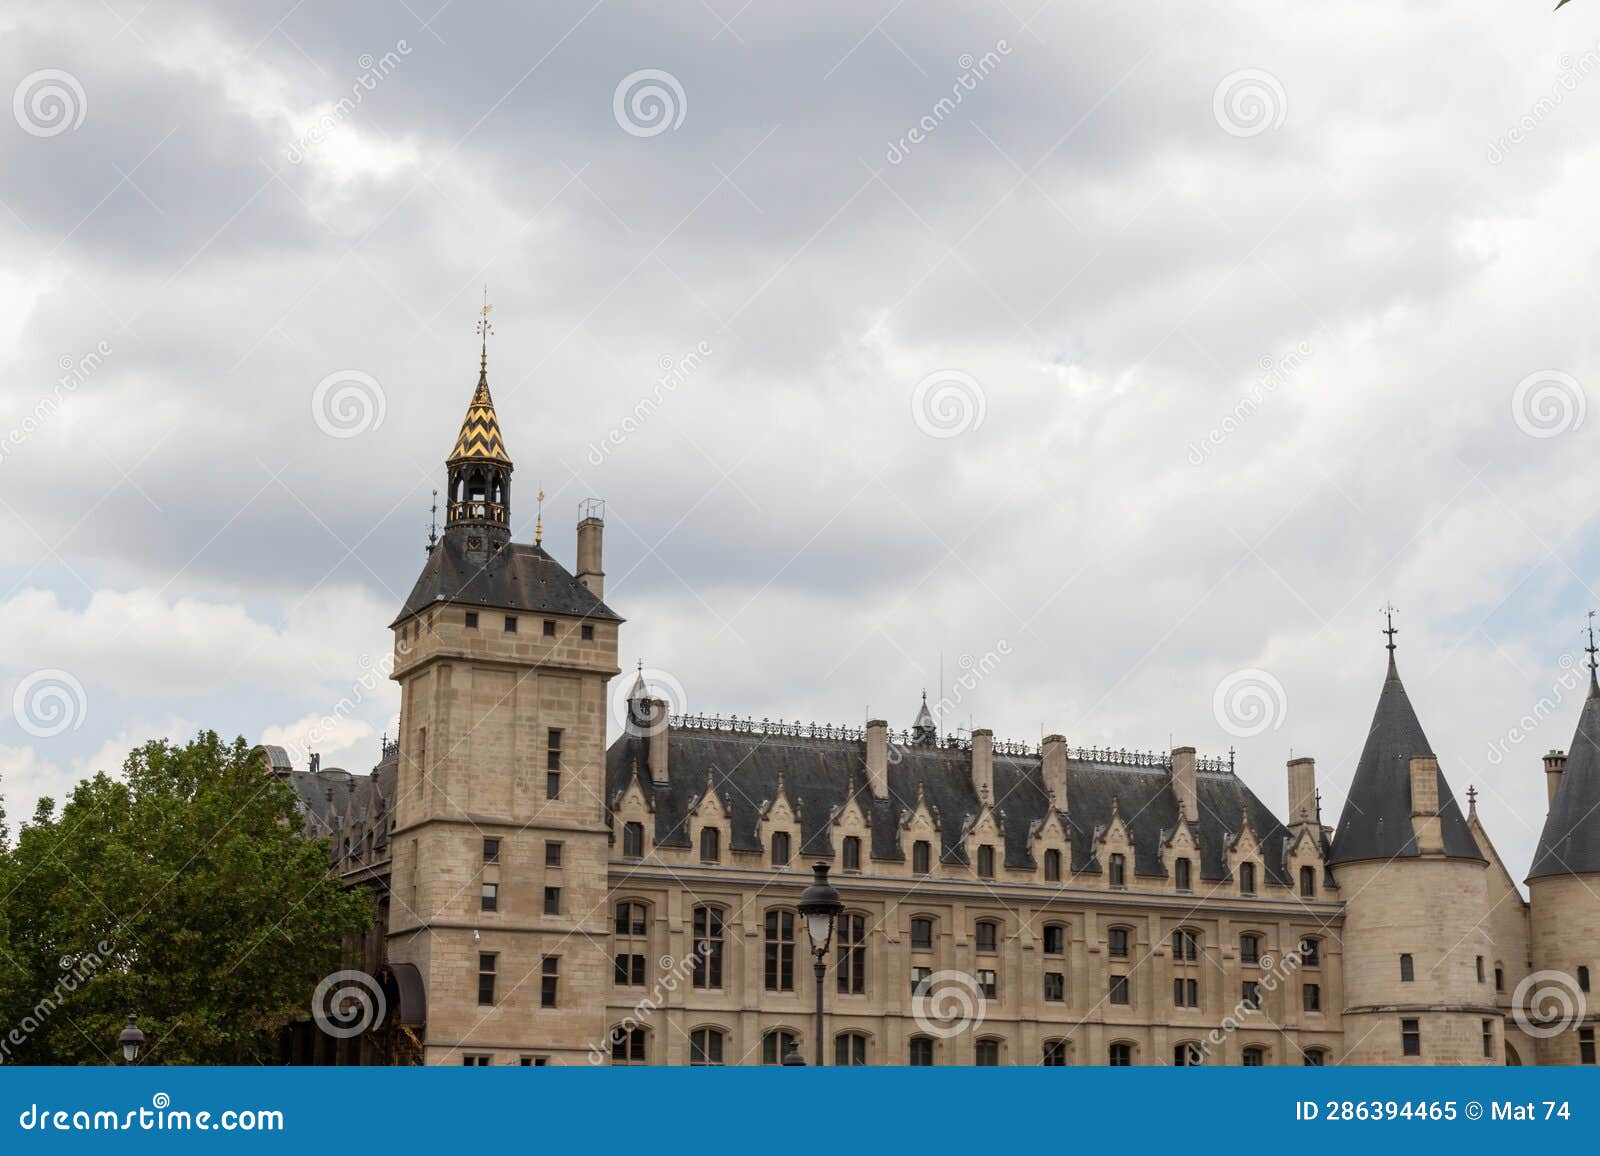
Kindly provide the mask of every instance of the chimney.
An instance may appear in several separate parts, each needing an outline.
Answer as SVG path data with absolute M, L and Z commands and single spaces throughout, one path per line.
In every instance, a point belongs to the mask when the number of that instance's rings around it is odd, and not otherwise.
M 1543 758 L 1547 785 L 1547 803 L 1553 804 L 1567 760 L 1566 752 L 1551 749 Z
M 1056 808 L 1063 812 L 1069 811 L 1067 787 L 1067 744 L 1064 735 L 1054 734 L 1045 737 L 1042 742 L 1041 766 L 1044 785 Z
M 972 732 L 971 770 L 974 788 L 981 803 L 993 803 L 993 750 L 992 729 L 977 729 Z
M 1289 760 L 1287 767 L 1290 828 L 1302 824 L 1316 824 L 1317 818 L 1315 760 L 1309 756 Z
M 647 699 L 643 704 L 649 720 L 648 737 L 648 764 L 652 781 L 656 783 L 668 783 L 668 707 L 666 701 L 655 699 Z
M 1196 751 L 1194 747 L 1178 747 L 1171 752 L 1171 775 L 1174 794 L 1177 798 L 1181 815 L 1191 824 L 1198 823 L 1198 803 L 1196 773 Z
M 888 796 L 887 766 L 888 762 L 888 722 L 876 719 L 866 722 L 866 768 L 869 787 L 874 798 L 885 800 Z
M 1424 854 L 1443 852 L 1442 831 L 1438 812 L 1440 803 L 1438 788 L 1439 775 L 1437 758 L 1430 756 L 1417 756 L 1410 759 L 1409 766 L 1412 824 L 1419 851 Z
M 604 575 L 602 567 L 602 551 L 604 502 L 599 499 L 591 498 L 581 504 L 583 515 L 577 526 L 577 580 L 597 598 L 604 598 Z

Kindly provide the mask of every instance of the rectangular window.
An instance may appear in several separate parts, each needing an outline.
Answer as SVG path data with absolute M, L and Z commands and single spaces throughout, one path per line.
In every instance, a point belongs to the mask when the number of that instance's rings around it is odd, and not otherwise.
M 638 822 L 628 822 L 624 824 L 623 837 L 623 854 L 625 858 L 643 858 L 644 834 L 643 824 Z
M 1053 924 L 1045 926 L 1043 936 L 1043 950 L 1046 955 L 1063 955 L 1065 951 L 1065 929 L 1062 925 Z
M 558 729 L 550 729 L 547 734 L 547 799 L 558 799 L 560 794 L 560 774 L 562 763 L 562 731 Z
M 702 829 L 700 837 L 700 857 L 702 862 L 709 863 L 717 863 L 720 859 L 720 829 L 713 827 L 707 827 Z
M 547 841 L 545 845 L 545 867 L 550 868 L 558 868 L 562 867 L 563 843 L 555 841 Z
M 1593 1028 L 1581 1028 L 1578 1033 L 1579 1037 L 1579 1062 L 1583 1065 L 1594 1065 L 1596 1061 L 1595 1032 Z
M 500 840 L 496 838 L 487 838 L 483 838 L 483 862 L 488 863 L 499 863 Z
M 1113 928 L 1108 931 L 1108 955 L 1112 958 L 1127 958 L 1129 953 L 1129 940 L 1127 928 Z
M 559 915 L 561 911 L 561 887 L 547 886 L 543 889 L 544 899 L 544 915 Z
M 1313 983 L 1307 983 L 1302 986 L 1303 1010 L 1307 1012 L 1320 1012 L 1320 985 Z
M 541 969 L 541 1008 L 557 1008 L 557 1001 L 559 974 L 559 957 L 545 957 L 542 962 Z
M 1058 972 L 1044 972 L 1043 997 L 1046 1002 L 1065 1002 L 1065 978 L 1064 973 Z
M 987 921 L 980 921 L 976 926 L 976 951 L 993 954 L 997 948 L 997 925 Z
M 478 613 L 469 611 L 465 613 L 465 629 L 474 630 L 478 629 Z
M 632 953 L 619 953 L 614 956 L 614 982 L 619 985 L 628 986 L 642 986 L 645 982 L 645 958 L 642 954 Z
M 1125 884 L 1125 857 L 1119 853 L 1109 855 L 1108 879 L 1109 885 L 1113 888 L 1123 888 Z
M 1402 1049 L 1403 1055 L 1420 1057 L 1421 1053 L 1420 1019 L 1401 1019 Z
M 786 866 L 790 860 L 790 837 L 788 832 L 779 831 L 773 833 L 771 837 L 771 865 L 776 866 Z
M 491 1066 L 491 1056 L 484 1054 L 465 1054 L 462 1061 L 463 1066 Z
M 914 843 L 913 850 L 913 872 L 917 874 L 929 874 L 931 864 L 931 845 L 928 841 L 919 840 Z
M 911 984 L 911 991 L 913 995 L 926 994 L 928 990 L 933 972 L 930 967 L 916 966 L 912 969 Z
M 764 981 L 766 990 L 788 992 L 794 991 L 794 961 L 795 915 L 792 911 L 768 910 L 764 920 Z
M 911 945 L 914 950 L 931 950 L 933 945 L 933 920 L 926 918 L 913 918 L 911 922 Z
M 1503 968 L 1497 966 L 1494 970 L 1494 985 L 1497 992 L 1504 992 L 1504 972 Z
M 1175 978 L 1173 982 L 1174 1000 L 1174 1006 L 1185 1008 L 1195 1008 L 1199 1007 L 1198 990 L 1198 979 Z
M 1589 968 L 1585 965 L 1579 965 L 1576 969 L 1576 976 L 1579 989 L 1586 993 L 1590 991 L 1590 979 Z
M 561 785 L 561 775 L 559 771 L 548 771 L 546 784 L 547 798 L 551 800 L 559 800 Z
M 1494 1038 L 1493 1021 L 1486 1019 L 1481 1021 L 1482 1029 L 1482 1037 L 1483 1055 L 1490 1058 L 1494 1057 Z
M 1476 976 L 1479 983 L 1486 983 L 1486 973 L 1484 956 L 1476 956 Z
M 1261 1005 L 1260 986 L 1259 981 L 1242 981 L 1242 988 L 1241 1003 L 1245 1008 L 1258 1011 Z
M 495 1001 L 495 987 L 497 956 L 492 953 L 479 953 L 478 1002 L 481 1006 L 492 1006 Z
M 860 871 L 860 858 L 861 842 L 858 836 L 846 836 L 843 841 L 843 869 L 849 871 Z
M 976 972 L 976 978 L 979 988 L 985 999 L 997 999 L 997 976 L 995 970 L 981 969 Z
M 1241 962 L 1250 965 L 1258 965 L 1260 958 L 1260 939 L 1252 934 L 1241 937 Z
M 493 912 L 498 910 L 498 884 L 485 882 L 481 886 L 481 910 L 487 912 Z
M 978 848 L 977 861 L 977 874 L 983 878 L 993 878 L 995 869 L 994 862 L 994 848 L 990 845 L 983 845 Z
M 1128 979 L 1127 975 L 1111 975 L 1109 981 L 1109 1002 L 1114 1005 L 1129 1005 L 1131 1001 Z
M 542 633 L 544 637 L 551 638 L 556 637 L 556 624 L 554 620 L 544 620 L 542 624 Z
M 583 641 L 592 641 L 594 638 L 594 626 L 589 624 L 583 624 L 580 629 L 580 636 Z
M 504 629 L 506 633 L 517 633 L 517 617 L 508 615 L 504 619 Z

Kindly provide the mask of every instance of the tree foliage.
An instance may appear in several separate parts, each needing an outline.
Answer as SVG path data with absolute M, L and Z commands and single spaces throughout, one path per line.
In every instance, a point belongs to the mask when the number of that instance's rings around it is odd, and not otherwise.
M 330 877 L 327 845 L 304 837 L 290 789 L 251 758 L 243 738 L 224 744 L 214 732 L 203 732 L 185 746 L 153 741 L 131 751 L 118 778 L 101 773 L 79 784 L 58 815 L 46 805 L 0 855 L 0 1055 L 7 1062 L 76 1064 L 113 1062 L 117 1035 L 129 1012 L 138 1012 L 147 1043 L 141 1062 L 213 1064 L 273 1063 L 280 1028 L 309 1014 L 309 995 L 321 977 L 338 967 L 341 940 L 371 926 L 371 905 L 364 895 L 346 891 Z

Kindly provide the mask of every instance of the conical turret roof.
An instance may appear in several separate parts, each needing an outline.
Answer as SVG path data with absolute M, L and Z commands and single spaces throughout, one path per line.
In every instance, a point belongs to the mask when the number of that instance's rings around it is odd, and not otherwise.
M 1600 873 L 1600 690 L 1592 669 L 1590 690 L 1581 712 L 1567 761 L 1538 843 L 1529 879 L 1555 875 Z
M 509 467 L 512 463 L 506 451 L 487 380 L 486 370 L 481 370 L 478 382 L 448 462 L 485 461 Z

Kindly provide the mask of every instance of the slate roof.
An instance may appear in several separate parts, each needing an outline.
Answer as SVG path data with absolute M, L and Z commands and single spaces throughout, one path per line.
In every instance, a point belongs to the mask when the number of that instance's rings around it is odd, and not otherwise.
M 863 740 L 792 737 L 673 727 L 668 734 L 669 783 L 653 784 L 647 765 L 648 739 L 624 735 L 607 752 L 607 797 L 614 802 L 635 779 L 654 807 L 654 843 L 690 847 L 689 816 L 695 800 L 706 790 L 707 774 L 731 812 L 730 847 L 744 851 L 760 851 L 758 807 L 776 798 L 781 773 L 785 795 L 800 814 L 801 855 L 832 855 L 830 818 L 853 794 L 861 800 L 871 828 L 871 856 L 881 860 L 902 860 L 909 850 L 901 841 L 900 819 L 916 807 L 919 783 L 940 830 L 942 861 L 964 863 L 963 826 L 981 810 L 971 779 L 969 751 L 947 747 L 901 747 L 888 768 L 888 799 L 876 801 L 867 790 Z M 1101 871 L 1094 854 L 1094 835 L 1110 822 L 1113 801 L 1134 842 L 1136 874 L 1164 877 L 1160 844 L 1178 825 L 1178 804 L 1166 769 L 1068 760 L 1068 795 L 1074 871 Z M 1243 782 L 1230 773 L 1197 772 L 1201 879 L 1227 879 L 1226 850 L 1246 814 L 1262 848 L 1268 878 L 1287 885 L 1283 862 L 1289 831 Z M 1004 833 L 1004 863 L 1009 867 L 1033 868 L 1032 835 L 1052 815 L 1038 756 L 993 756 L 996 817 Z
M 428 553 L 424 568 L 392 626 L 440 601 L 515 611 L 542 612 L 599 620 L 623 621 L 602 600 L 596 597 L 538 544 L 508 543 L 485 561 L 469 561 L 463 536 L 447 531 Z
M 1420 857 L 1412 822 L 1409 759 L 1434 754 L 1400 678 L 1391 652 L 1386 676 L 1367 737 L 1332 844 L 1329 866 L 1362 860 Z M 1482 855 L 1441 769 L 1438 774 L 1439 816 L 1445 856 L 1483 861 Z
M 1591 687 L 1581 712 L 1567 761 L 1541 833 L 1528 879 L 1567 874 L 1600 873 L 1600 688 L 1591 670 Z
M 359 775 L 337 768 L 327 768 L 316 772 L 291 769 L 285 752 L 280 763 L 276 753 L 282 748 L 264 747 L 273 770 L 286 780 L 294 794 L 310 836 L 331 838 L 334 857 L 340 857 L 343 835 L 354 832 L 356 824 L 373 833 L 374 853 L 383 852 L 387 847 L 396 790 L 398 745 L 386 747 L 384 756 L 368 775 Z M 352 857 L 358 857 L 361 848 L 352 846 Z

